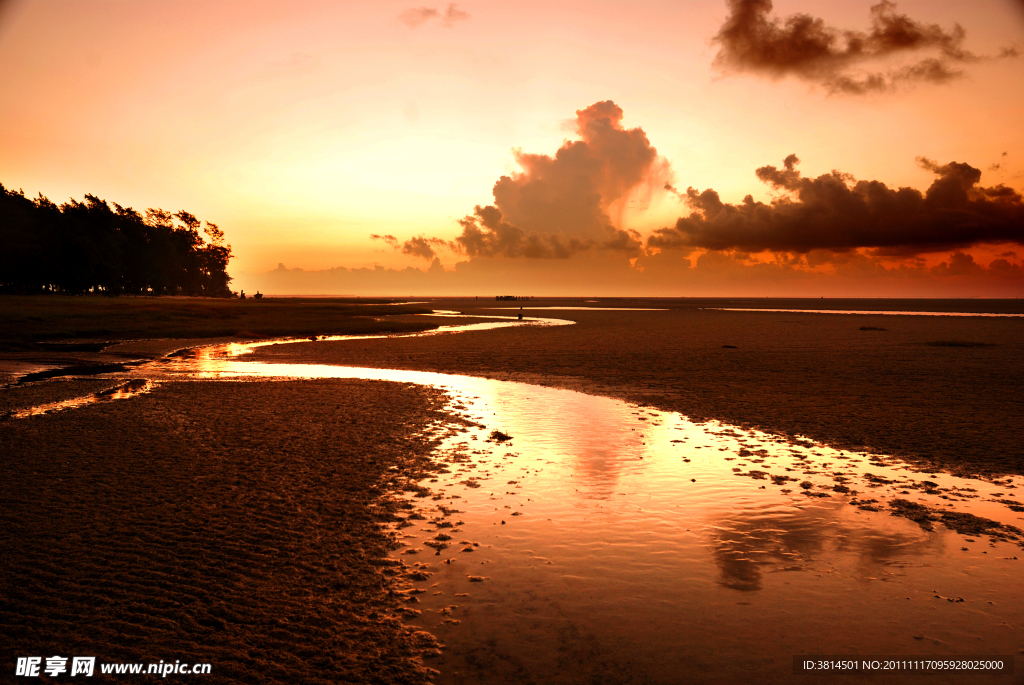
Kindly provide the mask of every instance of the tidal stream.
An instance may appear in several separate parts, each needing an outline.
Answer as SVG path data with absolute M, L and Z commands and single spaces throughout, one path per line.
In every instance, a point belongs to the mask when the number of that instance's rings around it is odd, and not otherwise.
M 512 382 L 423 372 L 319 365 L 246 362 L 244 353 L 269 342 L 199 348 L 132 370 L 121 397 L 179 379 L 237 379 L 352 378 L 429 384 L 447 391 L 450 411 L 464 419 L 436 429 L 445 436 L 436 454 L 443 473 L 402 494 L 414 505 L 407 517 L 384 528 L 397 542 L 392 562 L 401 569 L 408 609 L 401 619 L 436 635 L 447 649 L 428 665 L 440 671 L 438 682 L 578 683 L 807 682 L 791 671 L 795 655 L 1017 655 L 1024 653 L 1024 478 L 981 480 L 915 471 L 897 460 L 709 422 L 695 423 L 680 415 L 577 392 Z M 872 675 L 871 682 L 1020 682 L 1013 676 L 890 673 Z M 558 320 L 526 320 L 526 325 L 554 325 Z

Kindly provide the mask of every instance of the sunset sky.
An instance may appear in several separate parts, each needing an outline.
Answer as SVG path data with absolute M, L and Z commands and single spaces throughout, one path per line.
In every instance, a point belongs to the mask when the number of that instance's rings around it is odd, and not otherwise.
M 91 193 L 133 208 L 184 209 L 223 228 L 233 249 L 234 288 L 293 294 L 527 294 L 1021 296 L 1024 287 L 1024 4 L 1021 0 L 909 1 L 872 6 L 871 0 L 562 1 L 426 3 L 307 0 L 0 0 L 0 184 L 59 202 Z

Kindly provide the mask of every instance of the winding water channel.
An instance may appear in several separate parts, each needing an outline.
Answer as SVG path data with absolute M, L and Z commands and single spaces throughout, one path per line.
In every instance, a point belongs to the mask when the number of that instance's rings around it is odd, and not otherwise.
M 267 342 L 197 348 L 133 370 L 117 396 L 126 398 L 180 378 L 354 378 L 430 384 L 448 392 L 450 410 L 465 420 L 448 426 L 437 454 L 445 469 L 421 491 L 404 494 L 415 505 L 406 519 L 386 527 L 397 543 L 392 562 L 407 570 L 405 621 L 434 633 L 446 646 L 442 657 L 428 664 L 440 671 L 439 682 L 665 683 L 790 681 L 794 655 L 1018 655 L 1024 652 L 1024 479 L 1017 477 L 988 481 L 913 471 L 899 461 L 712 423 L 697 424 L 680 415 L 570 391 L 506 381 L 411 371 L 245 361 L 245 353 Z M 873 675 L 872 682 L 913 682 L 908 674 Z M 448 333 L 520 322 L 491 321 L 442 331 Z M 965 682 L 964 676 L 928 675 L 927 682 Z M 525 325 L 558 325 L 560 320 L 527 319 Z

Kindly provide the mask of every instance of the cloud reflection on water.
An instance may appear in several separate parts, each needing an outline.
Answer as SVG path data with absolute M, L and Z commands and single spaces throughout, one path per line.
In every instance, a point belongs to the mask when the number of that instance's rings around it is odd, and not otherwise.
M 877 526 L 853 525 L 848 521 L 849 508 L 839 502 L 805 507 L 777 506 L 738 510 L 721 517 L 711 523 L 709 540 L 714 558 L 720 572 L 720 585 L 743 593 L 763 590 L 763 574 L 787 571 L 805 571 L 810 564 L 824 557 L 851 555 L 859 561 L 859 575 L 869 577 L 879 572 L 879 567 L 901 563 L 912 557 L 921 557 L 936 553 L 942 547 L 941 538 L 899 530 L 888 530 Z

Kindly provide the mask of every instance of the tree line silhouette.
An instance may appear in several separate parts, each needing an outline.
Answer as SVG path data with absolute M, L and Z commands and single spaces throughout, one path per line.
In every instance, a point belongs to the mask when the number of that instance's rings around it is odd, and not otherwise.
M 26 197 L 22 191 L 11 191 L 0 184 L 0 290 L 9 293 L 179 295 L 231 297 L 226 269 L 231 256 L 231 246 L 225 244 L 223 231 L 210 222 L 202 222 L 186 211 L 173 213 L 160 209 L 148 209 L 144 217 L 134 210 L 87 194 L 82 202 L 73 200 L 58 206 L 42 195 L 33 200 Z

